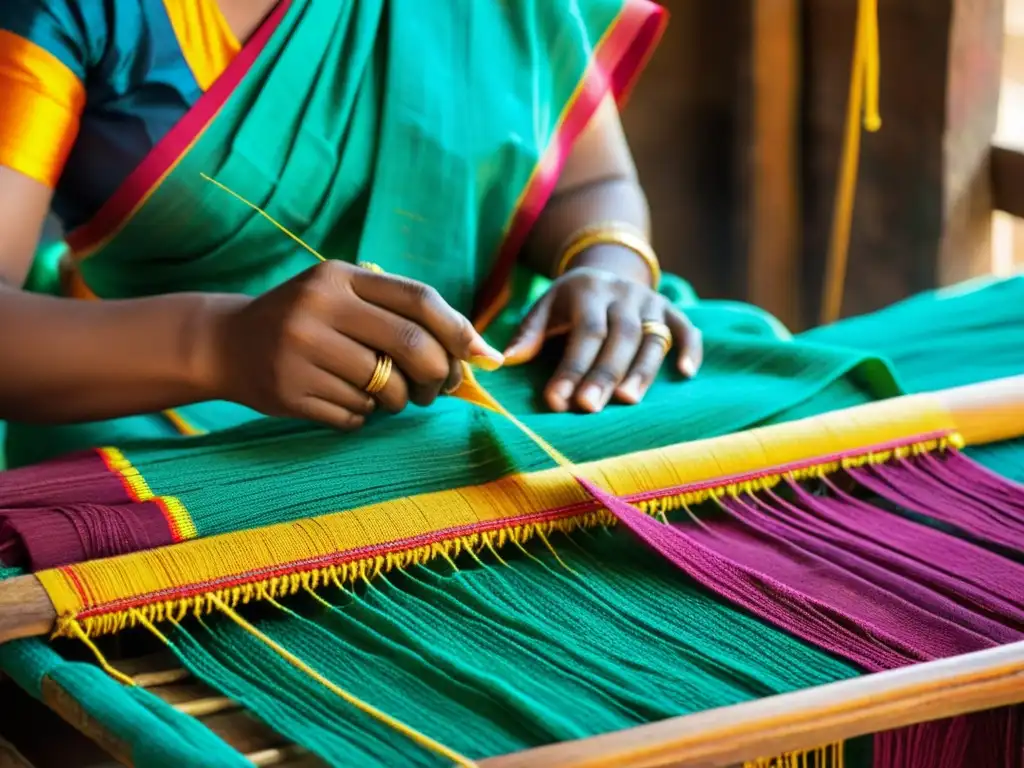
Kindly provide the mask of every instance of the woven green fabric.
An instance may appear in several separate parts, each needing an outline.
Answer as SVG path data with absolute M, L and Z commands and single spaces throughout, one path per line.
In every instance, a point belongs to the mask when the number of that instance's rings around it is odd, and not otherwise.
M 504 550 L 509 567 L 460 561 L 458 574 L 445 563 L 390 577 L 352 596 L 323 593 L 337 608 L 329 611 L 308 597 L 288 602 L 295 616 L 267 607 L 245 612 L 265 631 L 354 692 L 444 742 L 476 756 L 610 730 L 855 675 L 854 669 L 722 604 L 642 552 L 627 536 L 597 531 L 554 540 L 561 558 L 577 575 L 565 571 L 543 547 L 530 546 L 530 556 Z M 907 390 L 924 390 L 1016 373 L 1024 363 L 1024 350 L 1015 341 L 1024 330 L 1024 279 L 924 295 L 869 317 L 853 319 L 806 334 L 815 343 L 868 345 L 888 356 Z M 339 765 L 436 764 L 429 756 L 350 709 L 292 670 L 231 623 L 213 617 L 203 625 L 192 622 L 171 635 L 184 662 L 203 680 L 239 699 L 277 729 Z M 181 716 L 148 700 L 124 699 L 117 684 L 77 663 L 63 662 L 39 640 L 0 647 L 0 665 L 29 690 L 37 690 L 40 677 L 59 665 L 68 670 L 61 680 L 81 703 L 141 749 L 160 750 L 162 757 L 143 764 L 159 767 L 184 764 L 197 741 Z M 871 394 L 847 376 L 800 405 L 771 417 L 776 420 L 867 400 Z M 977 457 L 998 470 L 1024 467 L 1018 440 L 977 450 Z M 870 765 L 867 744 L 849 745 L 847 766 Z M 141 738 L 155 706 L 169 727 Z M 217 751 L 203 749 L 208 759 L 185 764 L 230 765 Z M 978 353 L 957 366 L 948 363 L 964 357 L 964 349 Z

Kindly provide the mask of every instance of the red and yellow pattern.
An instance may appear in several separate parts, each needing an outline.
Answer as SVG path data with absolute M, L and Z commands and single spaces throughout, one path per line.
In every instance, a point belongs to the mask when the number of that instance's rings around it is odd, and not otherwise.
M 198 533 L 194 523 L 184 504 L 176 497 L 155 495 L 144 477 L 118 448 L 108 447 L 97 450 L 108 469 L 119 477 L 125 490 L 131 499 L 136 502 L 154 502 L 163 514 L 174 542 L 178 542 L 197 538 Z
M 5 165 L 52 188 L 56 185 L 78 133 L 80 117 L 85 105 L 85 87 L 77 76 L 58 58 L 40 46 L 16 34 L 0 29 L 0 102 L 3 106 L 4 120 L 0 121 L 0 165 Z
M 216 609 L 219 601 L 229 606 L 331 584 L 338 585 L 416 563 L 523 542 L 552 533 L 611 523 L 616 519 L 579 485 L 577 476 L 656 516 L 716 497 L 771 487 L 787 478 L 822 476 L 846 467 L 883 462 L 897 457 L 961 445 L 957 430 L 972 426 L 953 417 L 939 398 L 921 394 L 713 439 L 686 443 L 575 466 L 505 477 L 486 484 L 418 495 L 354 509 L 36 573 L 62 619 L 59 633 L 73 633 L 72 624 L 92 635 L 114 632 L 142 621 L 160 621 Z M 132 466 L 115 453 L 107 454 L 135 495 L 152 493 Z

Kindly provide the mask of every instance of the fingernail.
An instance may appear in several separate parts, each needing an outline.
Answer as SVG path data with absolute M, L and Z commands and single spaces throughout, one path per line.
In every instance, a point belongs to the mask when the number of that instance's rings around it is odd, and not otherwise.
M 620 397 L 634 403 L 638 402 L 641 398 L 640 387 L 640 381 L 639 377 L 633 376 L 626 379 L 618 389 L 618 393 Z
M 514 365 L 520 362 L 521 357 L 525 355 L 526 350 L 518 345 L 513 345 L 506 349 L 504 355 L 504 365 Z
M 481 367 L 485 367 L 477 362 L 478 359 L 488 359 L 496 363 L 499 368 L 504 362 L 504 355 L 499 351 L 490 346 L 482 337 L 478 336 L 469 344 L 470 362 Z
M 685 357 L 680 364 L 680 370 L 687 378 L 693 378 L 697 372 L 697 363 L 690 357 Z
M 572 383 L 568 381 L 562 380 L 552 385 L 548 391 L 548 396 L 550 404 L 555 410 L 562 411 L 567 410 L 569 399 L 572 395 L 574 387 Z
M 603 407 L 607 399 L 606 395 L 598 386 L 591 384 L 584 387 L 579 396 L 580 405 L 592 412 L 597 412 Z
M 492 372 L 501 368 L 504 362 L 504 357 L 497 353 L 498 357 L 494 358 L 489 356 L 477 355 L 471 356 L 469 360 L 470 364 L 487 372 Z

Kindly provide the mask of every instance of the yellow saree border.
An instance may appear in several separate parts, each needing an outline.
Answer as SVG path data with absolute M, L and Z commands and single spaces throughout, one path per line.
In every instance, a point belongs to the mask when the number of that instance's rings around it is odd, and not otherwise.
M 578 484 L 577 475 L 655 515 L 728 494 L 770 487 L 789 478 L 822 476 L 846 467 L 882 462 L 920 452 L 960 446 L 955 419 L 937 397 L 920 394 L 712 439 L 674 445 L 575 466 L 509 476 L 489 483 L 414 496 L 326 515 L 186 542 L 172 546 L 39 572 L 36 576 L 47 591 L 61 620 L 57 632 L 63 635 L 82 628 L 91 635 L 115 632 L 141 621 L 161 621 L 214 610 L 220 602 L 231 605 L 369 577 L 406 565 L 524 542 L 536 536 L 615 522 Z

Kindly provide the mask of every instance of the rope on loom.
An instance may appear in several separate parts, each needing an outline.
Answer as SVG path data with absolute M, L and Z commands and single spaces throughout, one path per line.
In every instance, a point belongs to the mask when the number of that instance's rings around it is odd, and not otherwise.
M 859 0 L 848 101 L 844 145 L 835 198 L 833 218 L 823 291 L 820 321 L 824 324 L 836 321 L 840 316 L 846 275 L 860 153 L 861 127 L 872 133 L 880 130 L 879 97 L 880 59 L 877 0 Z

